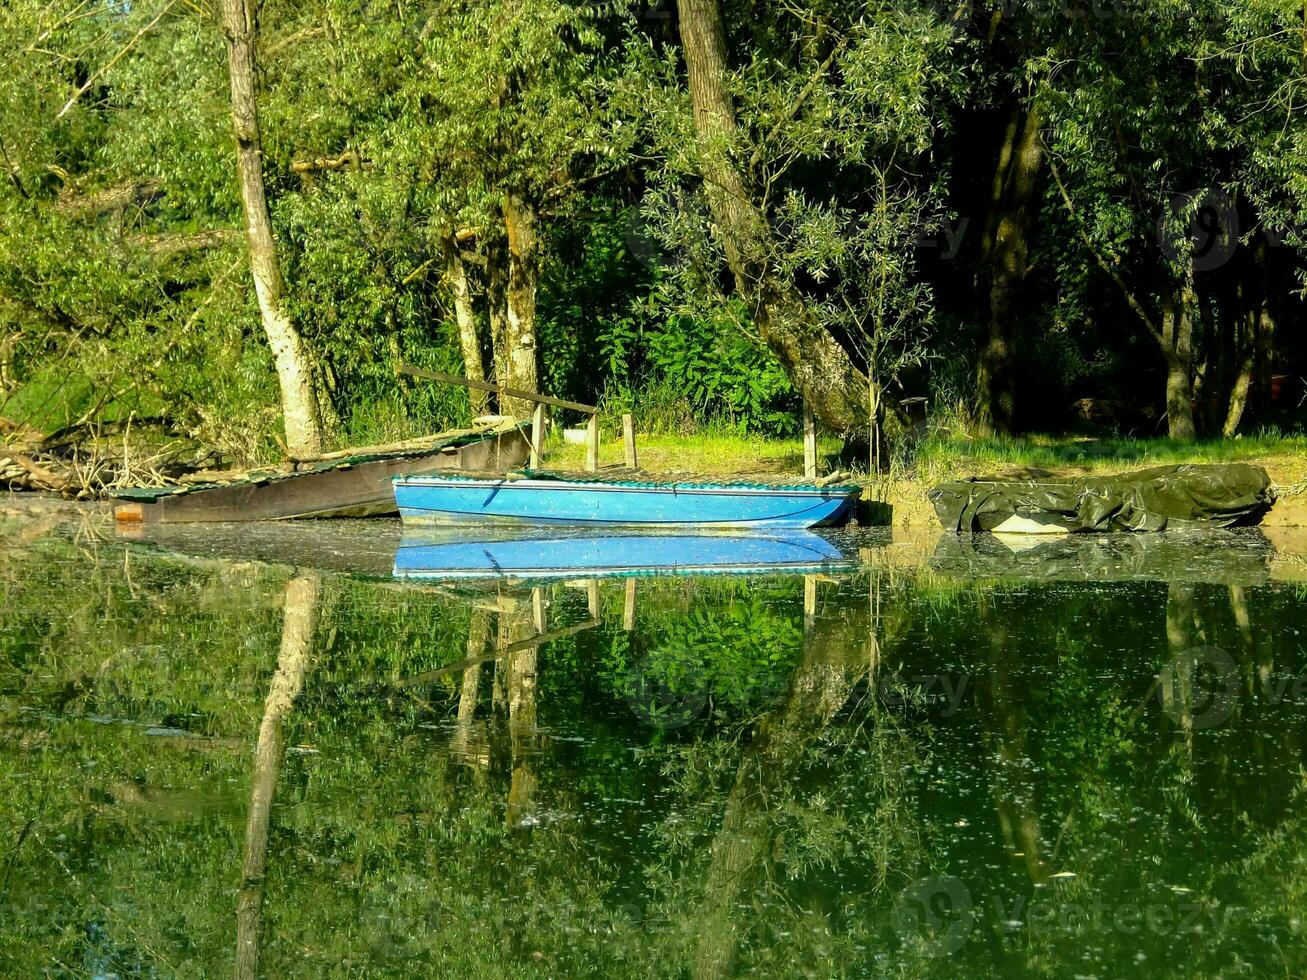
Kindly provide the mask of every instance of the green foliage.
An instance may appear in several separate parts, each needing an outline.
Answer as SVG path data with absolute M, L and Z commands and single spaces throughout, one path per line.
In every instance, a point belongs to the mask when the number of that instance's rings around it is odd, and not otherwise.
M 758 190 L 773 249 L 765 264 L 802 296 L 805 315 L 832 333 L 891 398 L 926 394 L 959 426 L 967 423 L 978 338 L 986 325 L 1003 133 L 1014 111 L 1039 110 L 1044 150 L 1012 343 L 1030 428 L 1060 428 L 1084 397 L 1123 406 L 1109 422 L 1126 432 L 1160 424 L 1162 356 L 1136 310 L 1158 322 L 1173 300 L 1193 321 L 1200 421 L 1218 429 L 1234 382 L 1248 316 L 1278 325 L 1259 342 L 1251 417 L 1293 426 L 1296 403 L 1269 404 L 1271 375 L 1302 375 L 1300 252 L 1307 213 L 1300 4 L 1278 0 L 1004 6 L 999 12 L 929 3 L 797 3 L 768 8 L 726 0 L 728 79 L 740 127 L 730 154 Z M 431 5 L 265 2 L 259 10 L 260 108 L 271 206 L 294 319 L 307 339 L 341 441 L 377 442 L 467 422 L 467 393 L 398 381 L 394 360 L 462 370 L 442 248 L 459 231 L 487 351 L 487 256 L 502 244 L 504 194 L 521 194 L 538 212 L 542 257 L 537 302 L 542 387 L 562 396 L 634 412 L 648 430 L 793 434 L 798 423 L 795 391 L 737 301 L 709 215 L 672 6 L 542 0 Z M 0 389 L 0 417 L 43 430 L 80 421 L 153 420 L 158 438 L 187 440 L 242 461 L 278 456 L 278 389 L 243 258 L 229 116 L 225 44 L 211 7 L 154 8 L 17 1 L 0 10 Z M 1223 266 L 1195 269 L 1210 188 L 1238 217 L 1237 246 Z M 958 237 L 934 254 L 943 227 Z

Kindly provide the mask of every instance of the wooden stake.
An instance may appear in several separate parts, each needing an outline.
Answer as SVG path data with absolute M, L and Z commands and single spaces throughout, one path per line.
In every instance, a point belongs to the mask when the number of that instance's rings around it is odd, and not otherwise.
M 817 475 L 817 449 L 815 421 L 811 407 L 806 398 L 803 403 L 803 425 L 804 465 L 805 479 L 815 479 Z
M 545 590 L 541 587 L 535 587 L 532 591 L 534 625 L 537 633 L 544 634 L 547 629 L 547 615 L 545 599 Z
M 625 585 L 625 597 L 623 621 L 623 629 L 629 632 L 634 629 L 635 622 L 636 592 L 637 580 L 633 578 L 628 578 Z
M 587 601 L 589 617 L 593 620 L 598 620 L 600 613 L 600 588 L 598 579 L 590 579 L 587 585 Z
M 626 468 L 634 470 L 638 468 L 638 464 L 633 417 L 629 412 L 622 416 Z
M 539 467 L 541 462 L 545 424 L 545 407 L 544 403 L 538 403 L 534 408 L 531 436 L 531 447 L 530 466 L 534 469 Z
M 587 447 L 585 468 L 587 472 L 597 472 L 599 465 L 599 427 L 597 414 L 592 414 L 587 424 Z
M 817 592 L 818 578 L 815 574 L 804 575 L 804 614 L 806 619 L 810 620 L 815 617 L 817 606 Z

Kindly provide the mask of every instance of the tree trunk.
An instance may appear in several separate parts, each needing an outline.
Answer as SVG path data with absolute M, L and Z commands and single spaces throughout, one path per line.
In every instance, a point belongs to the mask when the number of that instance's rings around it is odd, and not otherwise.
M 981 428 L 1006 434 L 1012 432 L 1015 414 L 1015 374 L 1013 345 L 1023 286 L 1028 270 L 1028 239 L 1038 206 L 1037 186 L 1043 158 L 1039 110 L 1033 106 L 1024 113 L 1024 122 L 1019 124 L 1018 108 L 1007 131 L 994 184 L 992 235 L 986 242 L 986 263 L 989 275 L 989 333 L 978 363 L 979 421 Z
M 261 917 L 269 841 L 270 813 L 284 752 L 283 724 L 302 688 L 313 651 L 313 641 L 319 616 L 320 580 L 316 574 L 308 573 L 291 580 L 285 590 L 282 636 L 277 668 L 270 685 L 255 750 L 242 871 L 242 883 L 237 902 L 237 943 L 234 972 L 237 980 L 252 980 L 257 974 Z
M 492 366 L 495 381 L 504 385 L 509 372 L 507 361 L 507 300 L 508 258 L 506 246 L 502 239 L 492 238 L 486 244 L 487 270 L 487 287 L 486 302 L 491 344 Z M 498 412 L 506 413 L 506 406 L 497 403 Z
M 726 83 L 727 66 L 724 28 L 719 0 L 678 0 L 679 22 L 698 143 L 699 163 L 716 236 L 721 241 L 739 296 L 746 302 L 761 336 L 779 360 L 790 379 L 826 425 L 837 433 L 868 426 L 870 419 L 866 402 L 867 382 L 844 349 L 822 326 L 813 323 L 800 293 L 779 275 L 772 263 L 773 236 L 744 175 L 731 156 L 730 148 L 737 134 L 733 105 Z
M 1231 439 L 1237 432 L 1246 409 L 1253 378 L 1256 350 L 1256 334 L 1260 311 L 1253 308 L 1237 311 L 1238 335 L 1236 339 L 1237 361 L 1236 372 L 1229 398 L 1227 411 L 1222 430 L 1223 436 Z
M 1275 357 L 1276 318 L 1272 305 L 1275 299 L 1274 287 L 1265 241 L 1260 241 L 1256 250 L 1256 262 L 1261 275 L 1262 301 L 1258 323 L 1256 327 L 1253 396 L 1258 406 L 1264 410 L 1269 408 L 1271 402 Z
M 489 766 L 490 759 L 488 742 L 475 719 L 479 695 L 482 670 L 481 664 L 475 663 L 463 672 L 451 751 L 453 755 L 464 763 L 479 770 Z M 472 610 L 469 620 L 466 653 L 469 660 L 484 657 L 490 637 L 490 625 L 488 613 L 481 610 Z
M 20 332 L 7 332 L 0 342 L 0 391 L 7 391 L 16 386 L 14 366 L 14 349 L 17 341 L 20 336 Z
M 1192 363 L 1192 322 L 1191 307 L 1193 296 L 1192 287 L 1186 287 L 1182 293 L 1178 309 L 1174 297 L 1168 294 L 1164 301 L 1162 326 L 1163 336 L 1163 352 L 1167 369 L 1166 392 L 1166 408 L 1169 434 L 1172 439 L 1191 441 L 1196 437 L 1193 410 Z
M 443 241 L 443 250 L 445 281 L 452 298 L 464 365 L 464 376 L 471 380 L 485 381 L 481 344 L 466 268 L 459 254 L 459 247 L 452 235 Z M 468 388 L 469 403 L 473 417 L 486 414 L 488 397 L 486 392 Z
M 503 663 L 507 669 L 506 693 L 512 769 L 505 817 L 508 828 L 529 827 L 535 810 L 538 782 L 534 762 L 537 749 L 537 646 L 526 646 L 510 654 Z M 519 643 L 541 632 L 532 620 L 531 610 L 521 603 L 512 612 L 500 612 L 501 630 L 506 628 L 507 643 Z
M 536 328 L 536 304 L 539 273 L 539 242 L 536 227 L 537 217 L 533 206 L 514 191 L 504 196 L 503 210 L 507 239 L 506 317 L 503 332 L 505 373 L 500 379 L 502 384 L 524 391 L 539 392 L 539 368 Z M 501 411 L 519 418 L 529 417 L 534 410 L 534 403 L 519 399 L 507 399 Z
M 267 201 L 262 166 L 262 151 L 256 99 L 255 11 L 252 0 L 221 0 L 222 16 L 228 43 L 232 119 L 250 265 L 264 329 L 273 355 L 280 384 L 287 450 L 295 457 L 320 455 L 323 447 L 321 416 L 309 353 L 284 304 L 283 284 Z

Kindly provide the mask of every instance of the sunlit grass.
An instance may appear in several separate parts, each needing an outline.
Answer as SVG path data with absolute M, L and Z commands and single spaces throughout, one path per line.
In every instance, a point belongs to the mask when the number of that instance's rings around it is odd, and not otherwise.
M 894 475 L 925 483 L 1021 468 L 1041 469 L 1058 473 L 1113 472 L 1167 464 L 1229 462 L 1242 460 L 1281 461 L 1297 469 L 1307 465 L 1307 437 L 1265 433 L 1228 440 L 1202 440 L 1190 443 L 1166 439 L 1062 437 L 1044 435 L 974 439 L 934 436 L 918 444 Z M 802 441 L 720 432 L 688 435 L 636 434 L 640 468 L 652 473 L 757 474 L 801 474 L 803 470 Z M 583 469 L 585 446 L 565 443 L 557 430 L 547 439 L 545 466 L 563 470 Z M 602 430 L 600 467 L 623 466 L 625 456 L 619 431 Z M 842 443 L 835 437 L 823 436 L 819 441 L 822 474 L 832 470 Z
M 780 439 L 724 433 L 682 435 L 636 434 L 639 467 L 651 473 L 751 474 L 803 474 L 803 451 L 801 439 Z M 563 470 L 582 470 L 585 459 L 585 446 L 565 443 L 557 431 L 547 440 L 544 465 Z M 624 465 L 624 448 L 620 432 L 603 430 L 600 451 L 600 467 Z M 819 454 L 828 457 L 840 451 L 840 440 L 833 438 L 819 439 Z M 822 472 L 827 472 L 832 464 L 824 462 Z
M 917 447 L 907 468 L 907 474 L 927 483 L 974 473 L 1016 468 L 1044 469 L 1055 472 L 1109 472 L 1168 464 L 1229 462 L 1273 458 L 1307 460 L 1307 437 L 1283 436 L 1277 433 L 1264 433 L 1236 438 L 1183 442 L 1170 439 L 1059 437 L 1054 436 L 1000 437 L 973 440 L 948 437 L 931 437 Z

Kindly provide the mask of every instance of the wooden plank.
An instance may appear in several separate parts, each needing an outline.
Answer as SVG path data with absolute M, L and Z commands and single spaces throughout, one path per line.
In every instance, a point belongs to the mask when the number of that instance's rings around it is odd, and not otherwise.
M 597 414 L 591 416 L 587 424 L 587 442 L 585 470 L 592 473 L 598 471 L 599 461 L 599 430 Z
M 803 405 L 803 433 L 804 467 L 805 479 L 815 479 L 817 475 L 817 449 L 815 419 L 810 405 L 805 398 Z
M 629 412 L 622 415 L 624 445 L 625 451 L 625 464 L 628 469 L 638 469 L 638 464 L 633 417 Z
M 597 406 L 574 402 L 487 382 L 476 381 L 459 376 L 419 368 L 409 365 L 401 364 L 396 367 L 398 373 L 425 379 L 493 392 L 509 397 L 576 411 L 592 415 L 598 412 Z
M 534 409 L 531 436 L 531 450 L 530 465 L 533 469 L 539 468 L 542 458 L 543 443 L 545 424 L 545 410 L 546 406 L 542 403 L 538 403 Z

